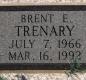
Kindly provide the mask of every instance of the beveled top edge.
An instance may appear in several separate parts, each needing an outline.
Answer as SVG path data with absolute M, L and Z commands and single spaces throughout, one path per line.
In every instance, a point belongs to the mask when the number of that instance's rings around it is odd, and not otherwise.
M 0 6 L 0 11 L 86 11 L 86 5 L 28 5 L 30 6 L 27 5 L 25 6 Z

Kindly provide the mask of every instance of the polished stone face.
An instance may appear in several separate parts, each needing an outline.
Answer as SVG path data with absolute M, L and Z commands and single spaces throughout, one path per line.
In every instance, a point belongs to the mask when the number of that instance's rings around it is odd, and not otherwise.
M 1 11 L 0 14 L 0 63 L 68 63 L 73 60 L 76 59 L 77 59 L 82 63 L 86 63 L 86 49 L 85 51 L 86 43 L 86 11 L 19 11 L 6 11 L 8 12 Z

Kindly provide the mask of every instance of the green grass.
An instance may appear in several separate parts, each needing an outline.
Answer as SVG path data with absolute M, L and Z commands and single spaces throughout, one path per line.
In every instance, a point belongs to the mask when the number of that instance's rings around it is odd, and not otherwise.
M 67 71 L 64 72 L 66 73 L 68 77 L 72 77 L 73 80 L 74 80 L 74 76 L 80 80 L 80 79 L 77 73 L 83 74 L 83 72 L 86 72 L 86 68 L 81 67 L 81 64 L 79 59 L 77 58 L 74 59 L 74 60 L 69 63 L 70 69 Z
M 9 80 L 7 78 L 3 77 L 0 76 L 0 80 Z

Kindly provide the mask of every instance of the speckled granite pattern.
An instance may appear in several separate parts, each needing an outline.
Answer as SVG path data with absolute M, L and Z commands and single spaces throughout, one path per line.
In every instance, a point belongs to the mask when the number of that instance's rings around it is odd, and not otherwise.
M 0 78 L 1 76 L 0 80 L 86 80 L 86 73 L 78 73 L 78 78 L 74 75 L 71 76 L 73 77 L 69 76 L 69 77 L 64 73 L 6 73 L 2 72 L 4 73 L 0 73 Z M 70 0 L 0 0 L 0 5 L 6 3 L 4 4 L 11 3 L 19 3 L 17 2 L 22 3 L 26 3 L 31 4 L 35 3 L 36 4 L 41 4 L 39 3 L 44 4 L 50 3 L 48 4 L 50 4 L 58 2 L 61 2 L 62 3 L 66 1 L 66 2 L 70 2 L 71 1 Z M 72 1 L 79 2 L 86 2 L 86 0 L 71 0 Z M 4 79 L 1 79 L 2 78 Z

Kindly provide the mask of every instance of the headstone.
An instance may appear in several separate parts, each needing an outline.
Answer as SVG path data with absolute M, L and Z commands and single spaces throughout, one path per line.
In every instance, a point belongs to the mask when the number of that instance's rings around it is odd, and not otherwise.
M 0 8 L 0 69 L 69 69 L 70 65 L 70 63 L 74 61 L 74 60 L 78 60 L 82 67 L 85 67 L 86 63 L 86 20 L 86 6 L 13 6 L 3 6 L 1 7 Z

